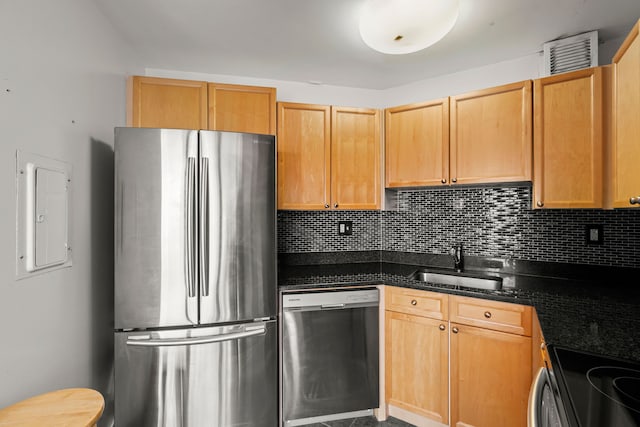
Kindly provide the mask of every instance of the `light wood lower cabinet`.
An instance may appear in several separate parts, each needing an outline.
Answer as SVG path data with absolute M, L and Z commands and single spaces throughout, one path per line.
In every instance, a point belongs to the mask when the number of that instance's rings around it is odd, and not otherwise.
M 523 336 L 501 332 L 455 323 L 451 323 L 451 350 L 450 354 L 451 384 L 451 426 L 460 427 L 527 427 L 526 415 L 529 389 L 531 384 L 531 338 Z
M 385 400 L 389 414 L 421 426 L 484 427 L 526 427 L 526 414 L 533 369 L 534 355 L 532 344 L 532 319 L 535 314 L 532 307 L 515 304 L 388 286 L 385 291 Z
M 420 316 L 386 311 L 386 397 L 388 403 L 444 424 L 448 424 L 448 329 L 447 322 Z

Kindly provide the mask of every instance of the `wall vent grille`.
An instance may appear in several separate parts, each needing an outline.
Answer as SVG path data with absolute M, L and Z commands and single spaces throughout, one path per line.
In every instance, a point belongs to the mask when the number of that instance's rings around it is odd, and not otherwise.
M 543 49 L 544 53 L 544 76 L 548 76 L 591 67 L 598 66 L 598 35 L 597 30 L 573 36 L 544 43 Z

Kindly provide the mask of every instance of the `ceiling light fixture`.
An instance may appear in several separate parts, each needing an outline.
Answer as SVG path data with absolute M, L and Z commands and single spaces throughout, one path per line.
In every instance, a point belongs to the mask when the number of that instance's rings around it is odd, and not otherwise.
M 432 45 L 444 37 L 454 26 L 458 17 L 459 0 L 365 0 L 359 27 L 362 39 L 368 46 L 377 51 L 387 54 L 405 54 L 418 51 Z

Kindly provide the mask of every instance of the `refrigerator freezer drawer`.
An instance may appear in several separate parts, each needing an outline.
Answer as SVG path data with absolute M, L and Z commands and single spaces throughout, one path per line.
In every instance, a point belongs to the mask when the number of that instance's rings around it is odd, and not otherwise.
M 275 321 L 269 321 L 227 326 L 173 330 L 167 331 L 115 332 L 115 425 L 119 427 L 192 427 L 231 426 L 272 427 L 278 425 L 276 330 Z

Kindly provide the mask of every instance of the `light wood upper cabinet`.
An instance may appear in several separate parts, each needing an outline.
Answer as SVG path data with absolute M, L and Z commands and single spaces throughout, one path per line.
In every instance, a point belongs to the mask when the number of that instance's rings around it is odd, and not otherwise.
M 207 83 L 200 81 L 181 80 L 139 76 L 133 76 L 128 79 L 127 86 L 127 125 L 134 127 L 191 129 L 207 129 Z
M 519 82 L 451 97 L 450 158 L 450 170 L 451 182 L 460 184 L 523 181 L 531 180 L 532 158 L 531 81 Z
M 451 381 L 451 426 L 460 427 L 526 427 L 528 396 L 532 379 L 531 372 L 532 354 L 530 337 L 506 333 L 455 323 L 451 323 L 451 350 L 450 359 Z
M 242 132 L 262 134 L 276 134 L 276 88 L 212 83 L 208 83 L 208 117 L 209 129 L 213 130 Z
M 440 185 L 447 182 L 449 178 L 449 97 L 433 101 L 385 109 L 385 167 L 385 187 L 403 187 Z
M 277 176 L 278 188 L 277 201 L 278 209 L 326 209 L 330 199 L 330 162 L 331 150 L 330 106 L 292 103 L 277 103 L 277 123 L 278 127 L 277 136 Z
M 597 67 L 534 80 L 534 193 L 533 200 L 534 208 L 603 208 L 603 169 L 608 117 L 608 112 L 604 106 L 604 82 L 609 73 L 607 68 Z
M 277 109 L 278 135 L 278 209 L 303 209 L 307 210 L 326 209 L 378 209 L 380 205 L 380 122 L 378 110 L 280 102 Z
M 640 64 L 640 39 L 639 35 L 640 25 L 640 20 L 633 28 L 614 57 L 614 136 L 611 160 L 612 164 L 612 177 L 611 175 L 613 207 L 640 207 Z
M 276 134 L 276 88 L 210 83 L 201 81 L 181 80 L 140 76 L 131 76 L 128 81 L 127 125 L 135 127 L 201 129 L 267 134 Z
M 331 107 L 331 203 L 333 208 L 348 209 L 378 209 L 380 205 L 380 116 L 379 110 L 338 107 Z

